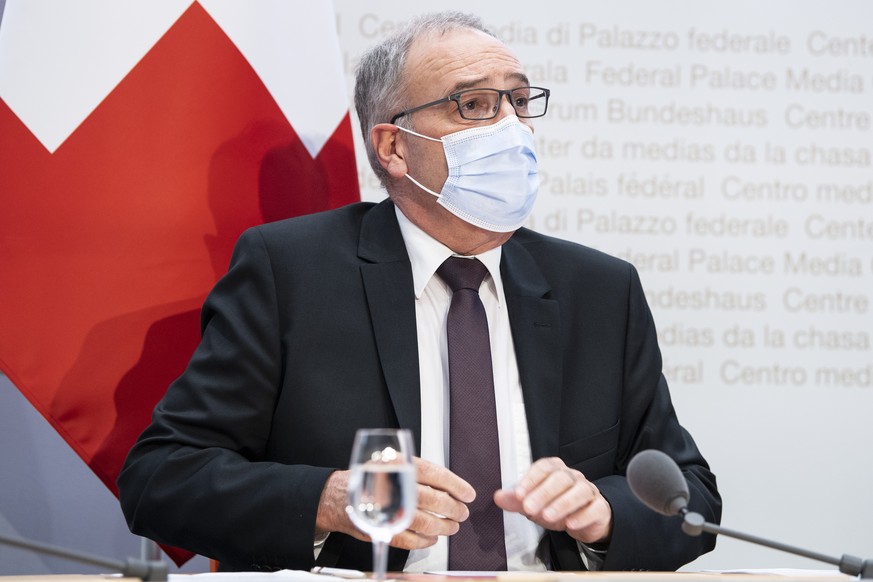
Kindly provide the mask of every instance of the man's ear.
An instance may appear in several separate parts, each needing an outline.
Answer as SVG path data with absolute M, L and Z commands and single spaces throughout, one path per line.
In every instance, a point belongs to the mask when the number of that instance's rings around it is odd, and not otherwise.
M 371 130 L 370 138 L 375 150 L 378 161 L 393 178 L 401 178 L 406 175 L 408 169 L 405 159 L 405 149 L 402 142 L 399 138 L 401 132 L 396 125 L 385 123 L 375 125 Z

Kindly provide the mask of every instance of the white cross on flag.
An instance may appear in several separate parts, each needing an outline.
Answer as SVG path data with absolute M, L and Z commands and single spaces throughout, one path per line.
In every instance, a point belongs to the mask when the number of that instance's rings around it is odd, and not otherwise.
M 0 30 L 0 368 L 112 491 L 123 460 L 169 383 L 182 372 L 199 338 L 199 309 L 209 289 L 227 267 L 234 242 L 243 229 L 264 222 L 340 206 L 359 199 L 351 129 L 334 14 L 330 3 L 281 0 L 88 0 L 7 0 Z M 178 564 L 188 559 L 186 553 L 169 549 Z

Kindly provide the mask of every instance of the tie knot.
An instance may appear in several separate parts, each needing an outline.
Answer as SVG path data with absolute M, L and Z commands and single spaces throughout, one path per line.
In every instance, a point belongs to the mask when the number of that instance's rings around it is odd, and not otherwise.
M 454 292 L 460 289 L 471 289 L 478 292 L 478 290 L 487 273 L 487 268 L 477 259 L 468 259 L 454 256 L 449 258 L 437 269 L 437 273 L 443 281 L 445 281 Z

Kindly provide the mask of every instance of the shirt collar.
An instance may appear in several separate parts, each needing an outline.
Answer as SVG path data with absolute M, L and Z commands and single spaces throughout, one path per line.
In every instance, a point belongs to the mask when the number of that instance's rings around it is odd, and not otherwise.
M 449 257 L 455 254 L 452 250 L 429 235 L 414 224 L 395 206 L 395 211 L 400 229 L 411 263 L 415 297 L 419 300 L 425 288 L 434 275 L 441 264 Z M 505 298 L 500 271 L 500 262 L 502 254 L 502 246 L 474 256 L 484 264 L 490 276 L 490 280 L 486 279 L 496 296 L 500 306 L 505 305 Z

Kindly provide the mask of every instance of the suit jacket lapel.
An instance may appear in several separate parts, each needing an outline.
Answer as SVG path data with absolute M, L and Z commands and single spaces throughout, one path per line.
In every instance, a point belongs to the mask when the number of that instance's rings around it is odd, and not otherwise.
M 368 212 L 362 222 L 358 254 L 365 263 L 360 268 L 369 308 L 380 361 L 399 425 L 412 431 L 417 451 L 420 451 L 420 385 L 413 282 L 410 263 L 396 219 L 393 203 L 386 200 Z
M 522 388 L 530 437 L 533 460 L 547 456 L 556 456 L 559 451 L 559 430 L 562 377 L 562 363 L 560 341 L 560 314 L 558 302 L 547 297 L 551 287 L 533 258 L 523 245 L 512 238 L 503 246 L 501 268 L 510 322 Z

